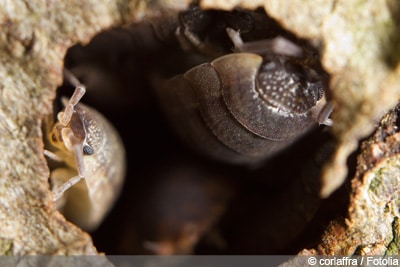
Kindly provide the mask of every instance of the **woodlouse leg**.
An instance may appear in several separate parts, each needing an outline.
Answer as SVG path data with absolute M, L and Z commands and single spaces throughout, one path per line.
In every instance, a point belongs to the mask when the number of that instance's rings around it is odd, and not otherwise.
M 325 105 L 320 112 L 318 118 L 318 123 L 323 125 L 332 126 L 333 124 L 333 123 L 332 119 L 329 118 L 334 108 L 332 104 L 328 102 Z
M 175 35 L 181 48 L 185 51 L 190 51 L 193 49 L 193 45 L 195 47 L 201 47 L 201 41 L 185 27 L 177 27 L 176 32 L 175 30 Z
M 249 52 L 259 54 L 273 53 L 283 55 L 295 57 L 301 57 L 303 53 L 302 48 L 285 38 L 280 36 L 271 39 L 259 40 L 261 41 L 246 42 L 244 43 L 240 36 L 240 32 L 228 27 L 226 30 L 228 35 L 233 43 L 237 52 Z
M 45 149 L 44 151 L 44 155 L 50 159 L 51 159 L 58 162 L 63 162 L 64 160 L 56 154 L 50 151 Z
M 53 202 L 55 202 L 59 199 L 61 198 L 65 191 L 66 191 L 73 186 L 79 182 L 84 177 L 76 176 L 70 179 L 55 190 L 51 193 L 53 193 Z
M 189 52 L 193 52 L 193 50 L 199 52 L 203 55 L 214 57 L 221 56 L 220 51 L 216 50 L 211 44 L 206 41 L 204 41 L 200 40 L 196 34 L 190 31 L 190 29 L 184 26 L 180 27 L 178 27 L 175 32 L 176 39 L 177 39 L 180 46 L 184 51 Z

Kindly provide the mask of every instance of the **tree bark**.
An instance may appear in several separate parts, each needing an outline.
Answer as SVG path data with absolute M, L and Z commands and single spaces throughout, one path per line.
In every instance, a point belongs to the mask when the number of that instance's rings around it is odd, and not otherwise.
M 87 43 L 94 35 L 107 28 L 141 20 L 149 16 L 159 16 L 164 8 L 185 8 L 186 4 L 171 6 L 161 1 L 150 4 L 145 1 L 124 0 L 114 1 L 41 1 L 0 1 L 0 135 L 0 254 L 16 255 L 37 254 L 98 254 L 89 235 L 65 220 L 52 203 L 48 180 L 49 171 L 43 152 L 43 134 L 41 128 L 41 120 L 52 113 L 52 104 L 57 86 L 61 83 L 64 56 L 68 48 L 78 42 Z M 335 107 L 332 117 L 334 122 L 332 129 L 336 142 L 335 152 L 330 161 L 326 163 L 322 177 L 321 197 L 326 198 L 341 185 L 348 175 L 347 162 L 348 156 L 358 148 L 359 141 L 370 135 L 383 114 L 395 106 L 400 96 L 400 38 L 400 5 L 396 0 L 378 1 L 303 1 L 299 0 L 291 1 L 212 1 L 204 0 L 199 3 L 202 8 L 232 9 L 236 6 L 254 8 L 261 6 L 284 27 L 298 36 L 322 45 L 322 64 L 330 76 L 330 88 L 327 93 Z M 399 227 L 399 179 L 398 132 L 389 130 L 397 127 L 394 118 L 396 110 L 385 117 L 375 135 L 365 142 L 358 159 L 357 174 L 352 179 L 348 217 L 341 221 L 334 221 L 328 229 L 319 247 L 302 253 L 329 254 L 371 254 L 398 253 Z M 375 234 L 379 226 L 380 235 Z

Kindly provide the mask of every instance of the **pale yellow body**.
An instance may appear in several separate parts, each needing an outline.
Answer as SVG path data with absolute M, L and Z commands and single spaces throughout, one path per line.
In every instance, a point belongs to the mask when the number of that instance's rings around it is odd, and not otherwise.
M 56 202 L 58 207 L 69 220 L 86 230 L 94 230 L 102 221 L 113 205 L 119 194 L 125 175 L 125 151 L 119 135 L 105 117 L 95 110 L 77 102 L 81 96 L 76 99 L 63 101 L 65 106 L 71 105 L 73 112 L 70 120 L 62 121 L 64 113 L 68 113 L 65 109 L 58 114 L 59 122 L 55 123 L 49 135 L 49 141 L 51 145 L 49 149 L 63 165 L 52 170 L 51 175 L 51 181 Z

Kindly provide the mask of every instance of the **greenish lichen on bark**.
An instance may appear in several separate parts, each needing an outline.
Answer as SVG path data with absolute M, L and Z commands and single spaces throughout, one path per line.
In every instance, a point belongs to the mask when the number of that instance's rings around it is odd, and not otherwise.
M 0 156 L 0 229 L 0 254 L 98 254 L 89 235 L 66 221 L 54 208 L 48 184 L 49 171 L 43 153 L 41 119 L 52 112 L 52 102 L 55 97 L 55 89 L 61 83 L 64 54 L 70 46 L 78 42 L 86 43 L 101 30 L 124 23 L 140 20 L 147 16 L 159 16 L 162 2 L 125 0 L 111 1 L 52 1 L 48 2 L 19 0 L 0 3 L 0 147 L 2 152 Z M 377 1 L 304 1 L 265 1 L 212 2 L 200 0 L 200 5 L 206 8 L 232 9 L 236 5 L 253 8 L 264 7 L 267 13 L 299 37 L 311 39 L 313 43 L 320 45 L 323 65 L 331 77 L 329 95 L 335 106 L 333 117 L 335 123 L 332 129 L 337 141 L 336 152 L 325 168 L 321 196 L 328 197 L 346 178 L 348 157 L 358 146 L 359 140 L 369 135 L 382 114 L 395 105 L 400 97 L 399 32 L 400 9 L 397 0 Z M 400 140 L 397 134 L 391 133 L 389 138 L 368 143 L 360 157 L 358 174 L 353 178 L 348 217 L 343 221 L 334 221 L 327 230 L 319 247 L 311 252 L 306 250 L 302 253 L 345 254 L 398 253 L 399 241 L 399 199 L 390 195 L 399 195 L 399 155 L 389 153 Z M 378 238 L 375 231 L 381 231 Z M 379 160 L 375 159 L 378 152 Z
M 227 2 L 223 1 L 215 5 L 225 9 L 232 9 L 237 5 L 245 7 L 263 6 L 267 13 L 288 30 L 300 37 L 305 38 L 320 46 L 323 66 L 330 75 L 330 89 L 327 93 L 335 107 L 333 114 L 334 124 L 332 131 L 336 138 L 338 143 L 336 151 L 331 160 L 326 166 L 322 179 L 323 186 L 321 190 L 321 196 L 327 197 L 341 185 L 346 178 L 347 172 L 346 159 L 357 148 L 359 140 L 371 134 L 377 121 L 382 117 L 385 112 L 394 107 L 400 96 L 400 68 L 398 61 L 399 48 L 398 43 L 398 34 L 400 30 L 399 17 L 399 5 L 395 0 L 383 1 L 366 1 L 362 0 L 344 1 L 315 1 L 297 0 L 289 3 L 272 1 L 267 1 L 247 3 L 247 1 Z M 210 9 L 213 5 L 209 1 L 200 1 L 202 6 Z
M 326 43 L 323 63 L 331 75 L 332 93 L 336 107 L 333 117 L 336 123 L 333 129 L 339 143 L 336 154 L 327 168 L 323 180 L 325 185 L 321 194 L 327 197 L 345 179 L 347 172 L 343 164 L 348 155 L 357 147 L 357 142 L 372 132 L 375 124 L 383 114 L 397 103 L 400 93 L 398 87 L 392 86 L 392 75 L 399 72 L 399 68 L 393 72 L 387 68 L 386 63 L 382 58 L 382 41 L 387 33 L 387 24 L 392 20 L 387 2 L 382 1 L 338 1 L 331 14 L 324 24 L 323 34 Z M 398 84 L 398 80 L 394 82 Z
M 400 158 L 399 154 L 400 146 L 400 137 L 397 126 L 399 113 L 399 109 L 395 108 L 383 117 L 379 126 L 371 137 L 363 141 L 357 163 L 357 171 L 351 182 L 350 200 L 347 217 L 343 220 L 336 220 L 327 229 L 318 248 L 313 253 L 325 255 L 393 255 L 399 238 L 398 221 L 400 206 L 400 185 L 399 181 L 400 173 Z
M 393 238 L 391 242 L 389 244 L 386 251 L 385 256 L 393 255 L 394 256 L 398 256 L 400 252 L 400 227 L 399 218 L 397 217 L 395 217 L 393 222 L 392 224 L 393 234 Z
M 0 255 L 12 255 L 13 251 L 13 244 L 12 240 L 4 238 L 1 238 L 0 241 Z
M 321 47 L 322 64 L 330 76 L 330 87 L 327 93 L 335 108 L 332 116 L 334 123 L 332 131 L 337 141 L 335 152 L 331 159 L 325 166 L 322 177 L 321 197 L 327 198 L 346 180 L 348 173 L 347 164 L 349 155 L 359 147 L 359 141 L 372 133 L 381 117 L 398 103 L 400 96 L 400 73 L 399 54 L 400 10 L 398 1 L 393 0 L 383 1 L 366 1 L 362 0 L 342 1 L 299 1 L 265 1 L 260 4 L 266 11 L 271 16 L 287 29 L 300 37 L 307 38 Z M 316 250 L 305 250 L 300 254 L 333 254 L 350 255 L 355 253 L 374 255 L 384 255 L 390 241 L 399 239 L 395 222 L 399 211 L 399 163 L 398 150 L 399 137 L 396 131 L 396 112 L 392 111 L 382 120 L 382 124 L 373 137 L 366 141 L 359 157 L 357 174 L 352 179 L 348 216 L 343 220 L 335 220 L 327 229 L 321 243 Z M 247 6 L 246 0 L 232 3 L 221 3 L 222 8 L 231 9 L 236 5 Z M 202 1 L 205 7 L 211 7 L 210 1 Z M 388 137 L 383 140 L 378 134 Z

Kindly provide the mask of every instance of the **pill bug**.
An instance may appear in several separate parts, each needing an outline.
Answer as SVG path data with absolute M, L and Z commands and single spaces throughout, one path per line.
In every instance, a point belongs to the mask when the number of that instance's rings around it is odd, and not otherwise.
M 123 144 L 117 132 L 108 120 L 97 111 L 79 102 L 86 90 L 84 86 L 80 84 L 67 70 L 65 76 L 77 87 L 70 99 L 62 98 L 64 109 L 56 115 L 58 119 L 54 124 L 47 122 L 47 142 L 48 146 L 44 153 L 53 161 L 58 162 L 51 173 L 51 182 L 53 186 L 53 200 L 68 219 L 87 230 L 94 230 L 102 221 L 118 197 L 125 175 L 125 153 Z
M 125 193 L 126 197 L 122 203 L 129 203 L 122 207 L 118 206 L 108 218 L 115 223 L 110 225 L 108 220 L 105 225 L 108 229 L 102 227 L 94 235 L 97 247 L 102 248 L 101 242 L 97 241 L 103 238 L 104 246 L 109 247 L 113 246 L 111 240 L 115 240 L 111 235 L 116 235 L 115 225 L 120 225 L 121 221 L 125 221 L 129 208 L 134 202 L 146 209 L 142 198 L 130 199 L 137 194 L 133 192 L 133 187 L 139 192 L 144 191 L 140 184 L 133 181 L 138 180 L 148 180 L 137 176 L 145 169 L 159 169 L 155 163 L 158 158 L 169 157 L 182 149 L 170 135 L 168 130 L 160 119 L 159 115 L 166 115 L 169 119 L 171 126 L 180 133 L 181 137 L 195 149 L 220 160 L 232 163 L 252 164 L 272 156 L 281 149 L 285 148 L 301 136 L 298 129 L 294 130 L 296 137 L 292 140 L 270 140 L 270 144 L 266 143 L 264 148 L 260 146 L 257 151 L 265 150 L 266 156 L 245 154 L 234 151 L 228 147 L 212 132 L 202 116 L 197 98 L 191 108 L 186 106 L 188 102 L 184 98 L 179 102 L 180 94 L 161 92 L 159 90 L 178 90 L 168 86 L 176 77 L 156 87 L 157 94 L 165 114 L 159 114 L 159 110 L 154 107 L 152 102 L 146 102 L 140 93 L 145 92 L 147 98 L 154 100 L 147 85 L 147 74 L 154 70 L 158 71 L 161 67 L 169 71 L 165 66 L 166 58 L 175 47 L 174 32 L 176 28 L 166 29 L 167 23 L 157 23 L 147 20 L 137 25 L 130 28 L 124 27 L 115 29 L 101 34 L 102 38 L 95 38 L 94 42 L 100 47 L 100 51 L 91 46 L 85 47 L 85 53 L 78 53 L 78 55 L 91 55 L 95 67 L 101 59 L 105 61 L 103 70 L 95 76 L 103 78 L 95 85 L 89 83 L 95 79 L 87 79 L 80 73 L 78 68 L 74 68 L 74 63 L 81 69 L 88 69 L 86 62 L 82 63 L 71 57 L 66 62 L 67 66 L 72 69 L 88 86 L 88 90 L 95 88 L 95 96 L 101 98 L 101 105 L 104 109 L 104 103 L 108 104 L 112 101 L 111 97 L 101 95 L 98 85 L 109 86 L 103 91 L 117 93 L 119 88 L 120 95 L 108 110 L 112 113 L 115 108 L 120 109 L 115 116 L 124 126 L 127 121 L 134 122 L 136 127 L 131 132 L 127 126 L 123 135 L 127 137 L 127 149 L 140 157 L 130 158 L 130 164 L 134 167 L 130 169 L 132 178 Z M 321 88 L 326 88 L 323 81 L 325 77 L 318 67 L 310 63 L 306 48 L 302 43 L 298 43 L 296 38 L 292 38 L 278 30 L 270 34 L 270 24 L 267 25 L 267 35 L 256 33 L 249 38 L 246 30 L 252 31 L 252 27 L 261 25 L 257 23 L 252 23 L 248 26 L 238 25 L 238 26 L 227 24 L 223 30 L 214 29 L 210 35 L 210 28 L 201 23 L 186 26 L 195 38 L 199 36 L 200 44 L 208 43 L 210 49 L 205 50 L 186 36 L 187 31 L 183 30 L 188 20 L 182 19 L 178 23 L 174 22 L 172 26 L 179 26 L 184 40 L 189 39 L 189 49 L 184 52 L 169 62 L 181 64 L 186 54 L 191 55 L 192 51 L 203 54 L 217 50 L 215 54 L 210 53 L 211 57 L 207 61 L 214 62 L 214 55 L 222 61 L 228 63 L 228 57 L 221 55 L 230 53 L 234 44 L 225 32 L 227 26 L 240 30 L 240 36 L 246 41 L 242 44 L 242 48 L 237 55 L 246 53 L 245 59 L 254 58 L 258 55 L 271 61 L 269 67 L 276 63 L 280 66 L 289 67 L 291 71 L 308 74 L 307 79 L 317 77 L 321 82 Z M 299 152 L 296 146 L 291 147 L 290 153 L 286 153 L 275 158 L 265 164 L 258 165 L 258 177 L 252 169 L 221 165 L 225 168 L 237 172 L 245 170 L 244 180 L 267 180 L 269 187 L 273 179 L 280 182 L 272 182 L 273 186 L 277 183 L 286 185 L 289 179 L 282 172 L 289 172 L 286 167 L 290 165 L 290 171 L 296 179 L 298 169 L 292 167 L 297 166 L 302 166 L 306 154 L 318 143 L 312 139 L 315 135 L 311 135 L 298 144 L 306 144 L 307 153 Z M 324 119 L 324 95 L 318 100 L 322 112 L 315 111 L 311 129 Z M 272 42 L 277 35 L 283 36 L 289 41 L 285 44 L 295 44 L 287 53 L 283 45 L 265 47 L 276 42 Z M 161 240 L 154 238 L 146 238 L 151 243 L 146 243 L 150 249 L 156 251 L 163 246 L 153 246 L 153 242 Z M 204 12 L 211 16 L 211 20 L 215 19 L 213 12 L 219 15 L 222 11 L 207 10 L 199 13 L 196 17 L 202 17 Z M 110 73 L 115 75 L 115 80 L 119 81 L 124 77 L 123 83 L 119 84 L 113 81 L 108 83 L 104 82 L 109 77 Z M 197 63 L 188 67 L 182 68 L 177 72 L 171 68 L 170 77 L 179 72 L 183 73 L 197 64 Z M 261 52 L 251 45 L 253 40 L 262 40 Z M 251 138 L 247 141 L 251 143 L 257 140 L 262 144 L 262 138 L 247 132 Z M 239 76 L 243 76 L 240 67 L 240 57 L 237 64 L 238 68 L 233 70 Z M 181 75 L 179 84 L 186 83 L 185 79 L 192 78 L 187 75 Z M 129 212 L 133 222 L 137 222 L 139 215 Z M 149 232 L 154 233 L 154 228 L 150 223 L 145 224 Z M 228 114 L 227 118 L 234 120 L 226 106 L 223 110 Z M 129 235 L 121 229 L 117 229 L 123 237 Z M 215 67 L 209 64 L 207 69 L 218 71 Z M 184 157 L 188 157 L 191 151 L 184 150 Z M 220 37 L 226 37 L 229 43 L 222 42 Z M 238 122 L 233 122 L 233 126 L 244 127 Z M 209 25 L 217 25 L 221 28 L 220 24 L 213 21 Z M 228 134 L 236 132 L 236 129 L 232 130 L 228 129 Z M 77 174 L 63 175 L 63 177 L 71 177 Z M 233 17 L 236 23 L 236 14 L 230 13 Z M 157 36 L 148 36 L 153 32 L 157 33 Z M 279 121 L 284 125 L 285 121 L 282 117 Z M 154 210 L 146 210 L 146 212 L 153 214 Z M 197 92 L 192 90 L 192 94 L 197 97 Z M 137 239 L 134 235 L 126 238 Z M 272 218 L 269 214 L 263 218 Z M 227 128 L 221 130 L 223 135 Z M 275 143 L 279 149 L 274 150 Z M 141 25 L 145 29 L 139 31 Z M 147 45 L 152 42 L 155 41 L 154 45 Z M 240 204 L 244 201 L 240 196 Z M 140 245 L 144 250 L 143 241 Z M 200 69 L 197 73 L 200 78 Z M 125 100 L 128 104 L 122 105 Z M 257 209 L 254 214 L 260 213 Z M 259 223 L 263 224 L 262 217 Z M 204 135 L 200 131 L 204 129 Z M 131 224 L 129 228 L 135 228 Z M 199 131 L 196 127 L 201 126 Z M 137 79 L 126 79 L 133 77 Z M 222 80 L 218 77 L 220 84 Z M 319 131 L 313 133 L 318 135 Z M 291 156 L 288 160 L 287 154 Z M 212 160 L 207 162 L 213 164 Z M 269 168 L 264 166 L 275 166 Z M 201 29 L 199 34 L 199 24 Z M 117 56 L 119 52 L 122 56 Z M 254 65 L 249 64 L 254 69 Z M 198 79 L 198 83 L 203 82 Z M 218 109 L 214 112 L 218 114 Z M 258 147 L 257 142 L 254 147 Z M 259 232 L 254 234 L 259 236 Z M 86 76 L 91 77 L 90 73 Z M 164 37 L 161 33 L 165 33 Z
M 285 148 L 319 124 L 331 124 L 329 117 L 331 109 L 324 95 L 325 77 L 319 68 L 313 66 L 306 49 L 285 38 L 279 37 L 246 43 L 242 41 L 238 32 L 228 28 L 228 34 L 238 52 L 219 57 L 210 62 L 199 65 L 156 86 L 157 95 L 164 112 L 172 127 L 185 142 L 202 153 L 225 162 L 243 164 L 256 164 Z

